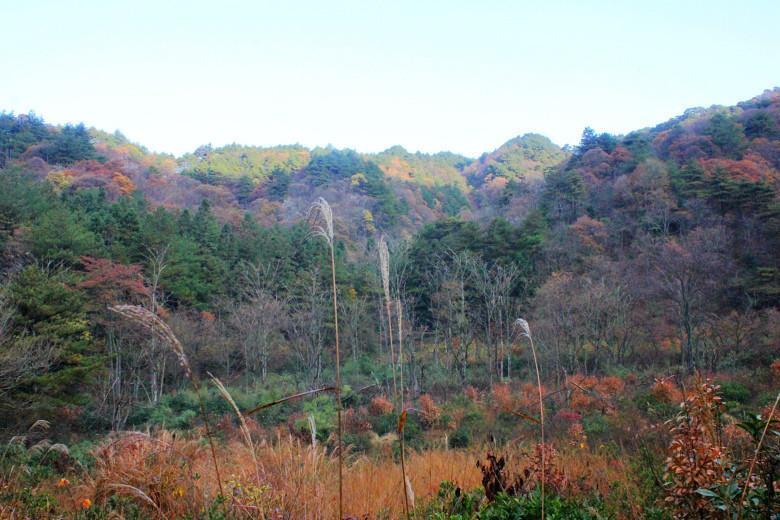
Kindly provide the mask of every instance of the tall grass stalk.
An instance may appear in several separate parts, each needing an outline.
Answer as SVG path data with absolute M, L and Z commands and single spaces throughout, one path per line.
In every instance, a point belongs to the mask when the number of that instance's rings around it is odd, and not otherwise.
M 338 443 L 339 471 L 339 519 L 343 519 L 343 457 L 342 434 L 342 412 L 341 389 L 339 337 L 337 296 L 335 270 L 334 238 L 332 211 L 325 198 L 319 197 L 308 207 L 308 220 L 310 224 L 310 229 L 313 235 L 323 237 L 329 245 L 331 256 L 333 301 L 334 313 L 336 360 L 336 388 L 338 419 L 337 433 Z
M 767 421 L 758 445 L 756 448 L 745 483 L 742 495 L 740 501 L 740 508 L 738 517 L 742 519 L 742 509 L 754 468 L 756 463 L 768 429 L 771 424 L 779 403 L 780 403 L 780 392 L 777 397 L 770 412 L 769 417 L 765 420 Z
M 116 305 L 108 308 L 111 310 L 143 326 L 164 342 L 168 344 L 178 359 L 181 366 L 193 385 L 197 396 L 201 413 L 205 426 L 219 487 L 220 495 L 224 496 L 222 481 L 217 460 L 213 438 L 198 383 L 191 369 L 186 355 L 181 344 L 167 324 L 157 315 L 142 307 L 133 305 Z
M 404 510 L 406 518 L 409 518 L 409 493 L 411 486 L 406 474 L 405 461 L 405 445 L 404 441 L 405 423 L 408 411 L 413 409 L 407 409 L 402 411 L 398 424 L 398 428 L 397 428 L 399 439 L 401 452 L 402 486 L 404 493 Z
M 403 352 L 403 335 L 402 328 L 403 318 L 401 300 L 397 297 L 397 321 L 398 333 L 399 355 L 400 395 L 400 402 L 404 404 L 404 384 L 403 367 L 404 363 Z M 406 474 L 405 461 L 405 430 L 401 428 L 400 436 L 401 450 L 401 461 L 404 490 L 405 496 L 405 513 L 408 519 L 409 513 L 409 497 L 413 495 L 410 482 Z M 408 410 L 404 410 L 402 418 L 403 419 Z
M 400 401 L 403 407 L 404 399 L 404 380 L 403 369 L 404 365 L 403 350 L 403 333 L 402 324 L 403 322 L 402 309 L 400 297 L 397 297 L 396 301 L 397 315 L 397 321 L 399 364 L 400 392 Z
M 387 310 L 390 343 L 391 363 L 393 378 L 394 394 L 397 406 L 401 413 L 398 425 L 398 433 L 401 453 L 402 487 L 404 494 L 404 512 L 407 519 L 409 515 L 409 498 L 410 484 L 406 475 L 405 460 L 405 449 L 404 426 L 408 410 L 403 410 L 404 394 L 403 355 L 402 308 L 400 298 L 396 299 L 397 322 L 398 332 L 398 356 L 400 383 L 400 396 L 396 382 L 395 363 L 395 357 L 393 353 L 392 317 L 390 305 L 389 276 L 389 253 L 385 236 L 383 235 L 380 240 L 379 250 L 380 258 L 380 267 Z
M 253 462 L 255 476 L 258 489 L 262 488 L 260 480 L 258 462 L 253 441 L 252 442 L 251 434 L 244 416 L 240 411 L 234 400 L 226 388 L 219 379 L 214 376 L 209 371 L 208 375 L 218 389 L 229 402 L 238 416 L 242 433 Z
M 395 359 L 393 342 L 392 317 L 390 306 L 389 275 L 389 254 L 386 237 L 382 235 L 379 246 L 380 267 L 388 319 L 389 340 L 390 350 L 390 362 L 393 380 L 393 395 L 399 410 L 401 409 L 401 405 L 398 401 L 397 385 L 395 367 Z
M 545 516 L 544 512 L 545 506 L 545 439 L 544 416 L 544 409 L 541 380 L 537 356 L 534 343 L 527 320 L 519 318 L 514 323 L 515 326 L 520 328 L 522 335 L 526 336 L 529 340 L 531 345 L 537 378 L 539 399 L 541 434 L 541 518 L 544 520 Z

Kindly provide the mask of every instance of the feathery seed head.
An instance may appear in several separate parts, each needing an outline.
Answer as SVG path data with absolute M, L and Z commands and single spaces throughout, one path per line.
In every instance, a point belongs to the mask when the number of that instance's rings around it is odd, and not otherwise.
M 37 429 L 46 430 L 50 429 L 50 424 L 48 421 L 44 420 L 37 420 L 29 429 L 30 432 Z
M 520 328 L 523 335 L 524 335 L 530 339 L 531 338 L 531 334 L 528 322 L 522 318 L 518 318 L 514 323 L 514 326 Z
M 251 437 L 244 415 L 240 411 L 238 407 L 230 394 L 221 381 L 209 372 L 208 373 L 209 377 L 211 378 L 215 385 L 222 394 L 230 403 L 240 420 L 242 432 L 245 438 L 245 442 L 252 452 L 254 451 L 253 443 Z
M 108 309 L 119 314 L 143 326 L 164 342 L 168 343 L 178 359 L 183 369 L 191 376 L 191 372 L 189 363 L 182 346 L 168 325 L 157 315 L 142 307 L 133 305 L 116 305 Z
M 404 477 L 405 481 L 407 494 L 411 503 L 413 509 L 415 506 L 415 495 L 409 478 L 407 474 Z
M 386 237 L 382 235 L 379 245 L 380 267 L 384 292 L 386 300 L 390 301 L 389 290 L 389 254 Z
M 310 226 L 310 232 L 315 236 L 321 236 L 330 244 L 332 244 L 334 235 L 333 228 L 333 223 L 332 210 L 325 198 L 319 197 L 309 206 L 308 210 L 307 221 Z

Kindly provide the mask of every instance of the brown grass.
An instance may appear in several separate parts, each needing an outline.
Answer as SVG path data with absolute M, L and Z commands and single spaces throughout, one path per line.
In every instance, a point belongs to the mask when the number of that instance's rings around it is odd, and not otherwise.
M 182 438 L 163 430 L 152 435 L 129 433 L 109 439 L 93 450 L 95 462 L 88 477 L 70 477 L 70 486 L 57 487 L 58 475 L 40 487 L 60 502 L 64 514 L 77 511 L 79 502 L 88 498 L 96 505 L 103 505 L 111 495 L 119 495 L 144 510 L 148 518 L 177 518 L 200 515 L 214 505 L 219 490 L 208 451 L 198 436 Z M 269 518 L 281 515 L 286 518 L 331 519 L 339 513 L 338 482 L 333 478 L 339 458 L 321 446 L 308 444 L 280 429 L 270 437 L 260 438 L 254 431 L 253 448 L 249 447 L 240 428 L 216 452 L 225 476 L 226 491 L 235 517 Z M 347 451 L 344 464 L 343 511 L 346 515 L 376 519 L 401 517 L 405 511 L 404 496 L 397 487 L 403 479 L 401 466 L 391 454 L 370 456 L 351 454 Z M 434 499 L 442 481 L 450 481 L 466 491 L 480 487 L 482 475 L 475 462 L 483 458 L 489 447 L 482 446 L 464 450 L 434 449 L 408 452 L 405 463 L 408 471 L 408 487 L 418 507 Z M 615 496 L 615 500 L 627 499 L 638 489 L 621 462 L 613 460 L 605 450 L 575 448 L 558 453 L 552 473 L 558 477 L 561 492 L 569 494 L 592 493 L 608 496 L 619 489 L 626 497 Z M 533 459 L 526 446 L 512 445 L 501 450 L 509 462 L 507 470 L 520 473 Z

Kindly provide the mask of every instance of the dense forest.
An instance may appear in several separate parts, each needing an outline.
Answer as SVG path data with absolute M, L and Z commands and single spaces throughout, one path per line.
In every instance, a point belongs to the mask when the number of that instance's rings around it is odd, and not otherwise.
M 428 490 L 417 476 L 405 485 L 418 495 L 418 514 L 439 518 L 492 518 L 499 507 L 537 507 L 539 488 L 529 482 L 540 452 L 549 508 L 578 507 L 584 518 L 688 518 L 685 511 L 708 511 L 706 518 L 721 518 L 724 489 L 750 458 L 749 436 L 757 437 L 777 394 L 780 362 L 780 88 L 735 105 L 695 108 L 656 126 L 617 136 L 585 128 L 578 146 L 561 148 L 539 134 L 523 134 L 474 160 L 454 153 L 421 154 L 396 146 L 375 155 L 336 148 L 205 146 L 181 157 L 153 153 L 121 135 L 79 125 L 51 126 L 35 114 L 0 113 L 0 429 L 7 440 L 1 500 L 28 517 L 54 518 L 72 506 L 54 477 L 75 480 L 76 465 L 102 468 L 117 431 L 144 431 L 159 439 L 216 429 L 227 458 L 232 439 L 267 442 L 283 452 L 282 439 L 323 447 L 311 475 L 324 471 L 336 447 L 333 435 L 341 421 L 334 394 L 320 391 L 244 418 L 235 414 L 290 395 L 325 388 L 336 382 L 336 334 L 339 338 L 345 441 L 352 453 L 392 462 L 399 452 L 393 443 L 400 409 L 410 409 L 404 432 L 409 467 L 450 482 Z M 138 489 L 146 498 L 124 493 L 124 516 L 195 517 L 222 511 L 220 501 L 195 500 L 200 485 L 171 484 L 166 494 L 116 476 L 115 485 Z M 523 437 L 531 450 L 507 455 L 527 472 L 512 485 L 494 457 L 491 468 L 436 473 L 424 455 L 478 457 Z M 755 514 L 740 510 L 744 518 L 775 518 L 779 508 L 775 492 L 779 463 L 777 433 L 752 471 L 758 478 Z M 685 428 L 699 429 L 713 457 L 705 471 L 683 485 L 674 477 L 686 471 L 670 450 Z M 169 326 L 189 362 L 186 372 L 165 341 L 109 307 L 139 305 Z M 307 207 L 320 196 L 332 207 L 333 265 L 328 243 L 313 235 Z M 88 505 L 75 514 L 122 509 L 91 478 L 75 494 Z M 292 510 L 280 483 L 259 485 L 268 499 L 246 498 L 258 508 Z M 538 443 L 537 425 L 506 412 L 546 419 L 549 446 Z M 383 502 L 384 511 L 350 509 L 349 514 L 400 515 L 400 502 Z M 43 437 L 69 449 L 30 451 Z M 42 495 L 62 505 L 34 517 Z M 179 490 L 200 508 L 188 509 L 175 499 Z M 384 243 L 389 248 L 384 279 L 380 253 Z M 322 504 L 290 514 L 310 516 Z M 518 330 L 516 319 L 527 319 L 529 331 Z M 546 393 L 541 414 L 535 391 Z M 505 492 L 496 502 L 490 482 Z M 218 379 L 233 403 L 208 378 Z M 23 463 L 38 470 L 14 473 Z M 11 438 L 26 431 L 25 444 Z M 350 471 L 368 471 L 356 461 Z

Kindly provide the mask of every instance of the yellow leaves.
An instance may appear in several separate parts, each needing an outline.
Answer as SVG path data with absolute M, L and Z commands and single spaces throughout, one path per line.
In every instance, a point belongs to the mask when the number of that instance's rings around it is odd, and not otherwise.
M 112 178 L 113 182 L 117 185 L 119 192 L 123 194 L 128 195 L 136 189 L 136 185 L 127 177 L 121 173 L 117 172 L 114 172 Z
M 351 176 L 351 180 L 350 185 L 353 187 L 359 187 L 368 182 L 364 174 L 360 173 L 356 174 Z
M 74 172 L 70 170 L 66 169 L 61 169 L 57 170 L 53 170 L 47 175 L 47 179 L 53 184 L 56 190 L 60 191 L 68 187 L 71 183 Z
M 372 213 L 367 209 L 363 213 L 363 223 L 364 229 L 368 232 L 375 232 L 376 230 Z

